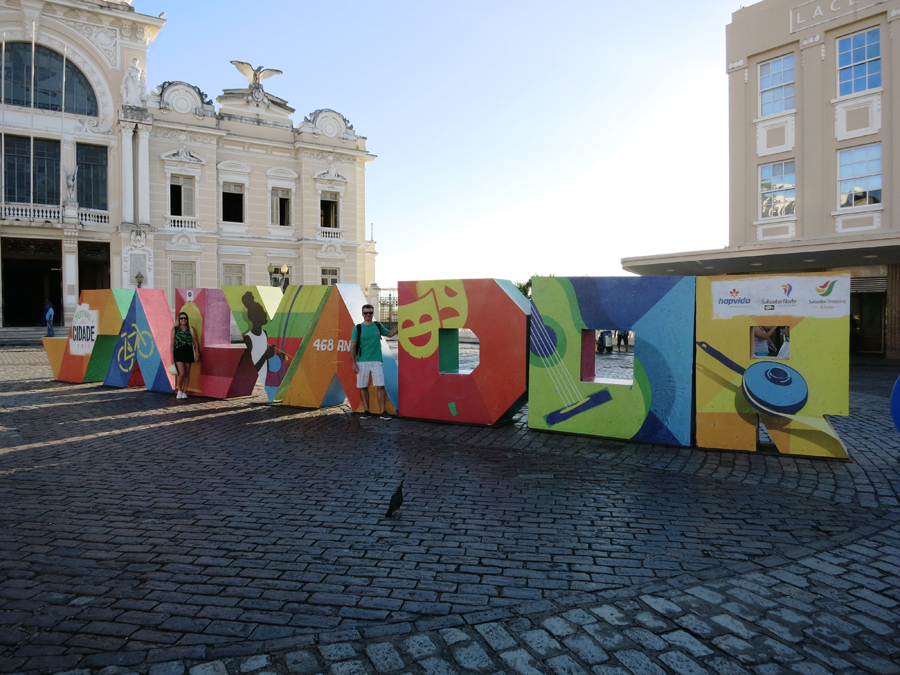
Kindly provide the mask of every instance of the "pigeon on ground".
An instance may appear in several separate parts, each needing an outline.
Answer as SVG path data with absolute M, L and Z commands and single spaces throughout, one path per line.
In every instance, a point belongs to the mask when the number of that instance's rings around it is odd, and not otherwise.
M 402 480 L 400 485 L 394 494 L 392 495 L 386 516 L 389 518 L 399 511 L 403 503 L 403 483 Z

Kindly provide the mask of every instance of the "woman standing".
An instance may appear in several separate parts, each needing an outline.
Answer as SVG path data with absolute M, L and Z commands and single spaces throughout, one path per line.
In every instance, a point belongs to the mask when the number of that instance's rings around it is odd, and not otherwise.
M 199 347 L 194 329 L 189 324 L 189 316 L 185 313 L 180 311 L 177 324 L 173 327 L 171 337 L 171 351 L 173 355 L 173 362 L 177 370 L 175 381 L 177 393 L 176 399 L 187 399 L 187 390 L 190 379 L 191 367 L 195 360 L 195 354 L 199 352 Z

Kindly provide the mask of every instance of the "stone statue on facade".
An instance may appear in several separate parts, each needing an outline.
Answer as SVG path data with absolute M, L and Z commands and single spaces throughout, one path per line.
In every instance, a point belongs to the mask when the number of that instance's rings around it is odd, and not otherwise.
M 123 105 L 137 107 L 143 107 L 146 96 L 146 73 L 139 67 L 137 58 L 132 58 L 132 64 L 126 70 L 121 87 L 121 92 L 123 100 Z
M 73 204 L 77 202 L 76 189 L 77 166 L 75 172 L 70 174 L 67 174 L 65 179 L 66 183 L 66 204 Z

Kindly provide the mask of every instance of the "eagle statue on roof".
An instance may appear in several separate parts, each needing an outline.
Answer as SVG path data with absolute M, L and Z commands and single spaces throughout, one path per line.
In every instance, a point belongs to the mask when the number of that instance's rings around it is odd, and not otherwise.
M 251 91 L 250 97 L 253 101 L 260 102 L 265 99 L 265 94 L 261 82 L 266 79 L 275 75 L 282 74 L 282 71 L 275 69 L 265 69 L 261 66 L 254 69 L 249 63 L 234 60 L 230 62 L 248 79 Z

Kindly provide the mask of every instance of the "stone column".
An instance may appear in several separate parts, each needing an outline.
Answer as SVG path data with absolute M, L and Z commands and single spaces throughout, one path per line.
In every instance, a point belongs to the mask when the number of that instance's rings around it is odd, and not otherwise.
M 122 223 L 134 223 L 134 175 L 133 146 L 134 122 L 119 122 L 121 135 L 122 189 Z
M 62 272 L 62 291 L 64 322 L 64 326 L 70 326 L 78 301 L 78 229 L 65 229 L 63 239 Z
M 887 285 L 885 315 L 885 355 L 887 359 L 900 359 L 900 264 L 888 264 L 887 269 Z
M 138 124 L 137 128 L 138 140 L 138 179 L 137 184 L 138 224 L 150 224 L 150 176 L 149 145 L 150 125 L 144 124 Z

